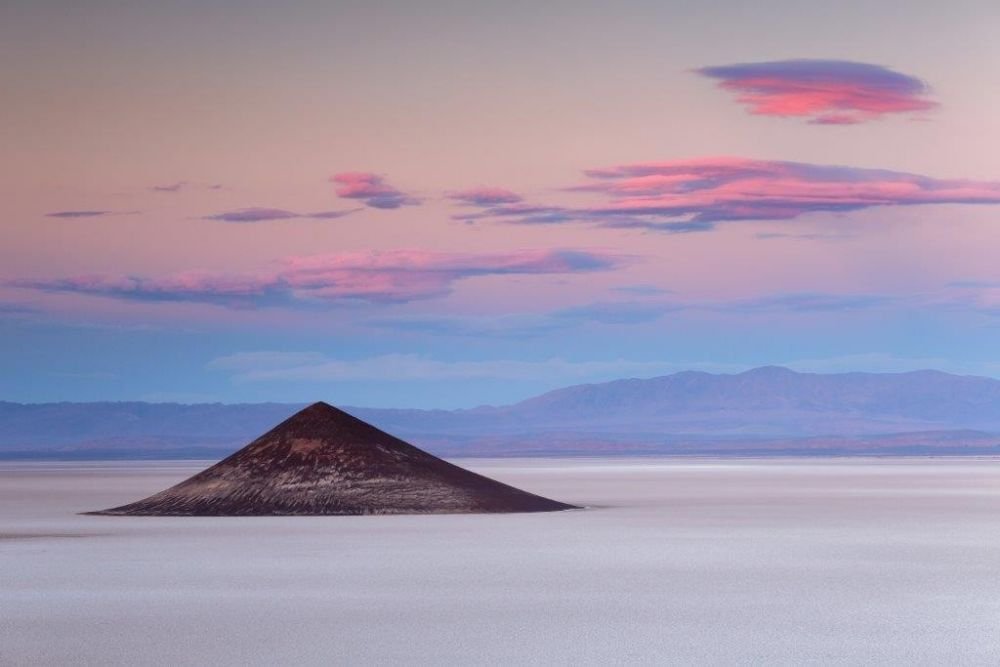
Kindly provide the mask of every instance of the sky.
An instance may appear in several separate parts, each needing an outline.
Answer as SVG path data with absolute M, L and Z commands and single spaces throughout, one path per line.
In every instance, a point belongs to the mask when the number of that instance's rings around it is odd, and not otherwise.
M 993 2 L 649 2 L 305 1 L 202 1 L 10 0 L 0 10 L 0 89 L 0 399 L 21 402 L 120 400 L 195 402 L 326 401 L 353 406 L 451 408 L 512 402 L 561 386 L 692 369 L 731 373 L 770 363 L 812 372 L 939 370 L 1000 378 L 1000 66 L 1000 6 Z

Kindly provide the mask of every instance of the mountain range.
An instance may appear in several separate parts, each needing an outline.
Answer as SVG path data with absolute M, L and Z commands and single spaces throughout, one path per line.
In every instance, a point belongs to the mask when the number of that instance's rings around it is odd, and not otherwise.
M 813 374 L 776 367 L 762 367 L 733 375 L 688 371 L 647 379 L 628 379 L 567 387 L 510 405 L 456 410 L 423 410 L 344 407 L 347 411 L 441 456 L 646 454 L 1000 454 L 1000 380 L 938 372 Z M 0 458 L 61 458 L 210 457 L 229 452 L 256 433 L 302 408 L 302 404 L 178 404 L 133 402 L 24 404 L 0 402 Z

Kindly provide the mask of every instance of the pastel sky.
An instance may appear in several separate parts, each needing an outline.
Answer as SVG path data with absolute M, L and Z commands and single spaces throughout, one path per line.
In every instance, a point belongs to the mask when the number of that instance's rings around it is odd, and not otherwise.
M 0 400 L 307 401 L 386 407 L 461 407 L 508 402 L 568 384 L 697 369 L 728 372 L 773 363 L 811 371 L 891 371 L 927 368 L 1000 377 L 1000 51 L 997 2 L 656 2 L 242 1 L 13 0 L 0 6 L 0 146 Z

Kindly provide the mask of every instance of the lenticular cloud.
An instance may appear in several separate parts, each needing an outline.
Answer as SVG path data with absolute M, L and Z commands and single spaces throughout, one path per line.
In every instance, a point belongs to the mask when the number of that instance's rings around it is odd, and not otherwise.
M 929 91 L 927 85 L 919 79 L 878 65 L 836 60 L 813 60 L 801 59 L 755 63 L 742 63 L 697 69 L 696 73 L 717 80 L 721 89 L 734 93 L 738 102 L 746 106 L 750 114 L 770 116 L 807 118 L 811 123 L 834 125 L 856 124 L 879 119 L 888 114 L 927 112 L 938 105 L 925 97 Z

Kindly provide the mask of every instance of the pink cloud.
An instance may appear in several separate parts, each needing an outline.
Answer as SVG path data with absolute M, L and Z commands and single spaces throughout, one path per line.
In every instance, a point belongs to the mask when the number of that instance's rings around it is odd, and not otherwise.
M 622 265 L 623 259 L 610 253 L 576 250 L 524 250 L 505 253 L 478 254 L 438 253 L 421 250 L 393 250 L 380 252 L 350 253 L 286 258 L 270 269 L 254 275 L 237 275 L 206 272 L 185 272 L 163 277 L 90 275 L 43 281 L 13 281 L 12 286 L 45 291 L 94 295 L 134 301 L 211 303 L 232 307 L 285 306 L 346 301 L 381 302 L 404 302 L 437 297 L 449 293 L 456 281 L 476 276 L 526 274 L 532 275 L 561 274 L 610 270 Z
M 815 124 L 837 125 L 856 124 L 878 119 L 888 114 L 927 112 L 939 105 L 926 97 L 929 88 L 920 79 L 877 65 L 847 61 L 801 59 L 758 63 L 743 63 L 697 69 L 696 73 L 718 80 L 720 88 L 736 95 L 737 101 L 747 107 L 751 114 L 781 117 L 803 117 Z
M 388 184 L 383 176 L 368 172 L 344 172 L 333 175 L 330 180 L 336 184 L 335 192 L 339 197 L 360 200 L 370 207 L 384 209 L 394 209 L 399 207 L 420 204 L 419 200 L 407 194 Z
M 953 179 L 947 180 L 895 171 L 723 157 L 633 164 L 585 172 L 594 180 L 576 189 L 605 193 L 611 202 L 595 211 L 609 213 L 644 213 L 668 216 L 688 216 L 707 222 L 754 219 L 790 219 L 814 211 L 843 211 L 893 205 L 1000 203 L 1000 183 Z
M 671 161 L 636 163 L 585 171 L 590 180 L 568 190 L 603 195 L 604 201 L 586 207 L 517 205 L 489 207 L 470 219 L 491 219 L 523 224 L 553 224 L 583 222 L 605 227 L 649 229 L 672 232 L 704 231 L 721 222 L 757 220 L 789 220 L 814 212 L 846 212 L 876 207 L 940 204 L 1000 204 L 1000 182 L 934 178 L 896 171 L 729 157 L 718 157 Z

